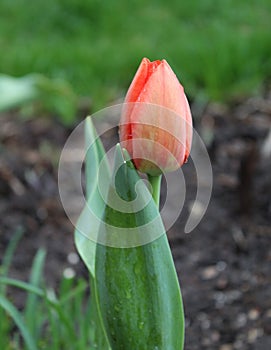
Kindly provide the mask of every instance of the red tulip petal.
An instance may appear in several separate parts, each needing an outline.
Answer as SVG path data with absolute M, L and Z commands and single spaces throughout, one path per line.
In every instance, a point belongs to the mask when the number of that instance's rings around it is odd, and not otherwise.
M 130 116 L 130 121 L 133 125 L 133 137 L 139 136 L 143 133 L 144 137 L 149 138 L 154 140 L 154 136 L 150 136 L 151 130 L 148 134 L 146 125 L 143 131 L 138 123 L 146 123 L 151 124 L 160 128 L 155 137 L 156 140 L 161 143 L 168 149 L 172 149 L 172 152 L 177 157 L 180 162 L 185 158 L 185 145 L 180 144 L 186 139 L 186 128 L 185 124 L 186 116 L 186 109 L 183 105 L 184 95 L 183 89 L 175 75 L 165 60 L 163 60 L 160 65 L 156 66 L 152 74 L 147 81 L 137 100 L 139 101 L 162 106 L 160 110 L 157 109 L 150 112 L 151 107 L 146 106 L 144 107 L 137 106 L 132 112 Z M 175 114 L 170 112 L 171 109 Z
M 161 61 L 157 60 L 158 61 L 150 62 L 148 58 L 143 58 L 143 59 L 130 86 L 127 93 L 125 100 L 125 102 L 137 102 L 139 96 L 143 90 L 145 85 L 149 78 L 153 73 L 155 71 L 156 67 L 160 65 Z
M 127 104 L 123 110 L 120 126 L 120 138 L 123 147 L 127 149 L 134 161 L 137 168 L 141 171 L 153 174 L 159 174 L 159 167 L 164 171 L 171 171 L 175 170 L 185 162 L 190 152 L 192 137 L 192 119 L 189 105 L 182 86 L 173 71 L 165 60 L 150 62 L 147 58 L 143 59 L 134 79 L 128 91 L 125 101 Z M 128 102 L 132 102 L 130 106 Z

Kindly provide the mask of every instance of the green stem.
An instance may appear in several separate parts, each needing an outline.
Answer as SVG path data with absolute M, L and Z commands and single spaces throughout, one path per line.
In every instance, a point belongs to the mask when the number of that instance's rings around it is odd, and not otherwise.
M 148 174 L 148 179 L 152 187 L 152 196 L 159 210 L 160 197 L 160 193 L 161 183 L 162 175 L 153 176 Z

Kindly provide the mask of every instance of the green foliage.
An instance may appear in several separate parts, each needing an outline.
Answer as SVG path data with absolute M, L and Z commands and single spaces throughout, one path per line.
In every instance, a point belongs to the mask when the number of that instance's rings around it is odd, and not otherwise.
M 13 279 L 8 277 L 8 271 L 17 245 L 23 233 L 22 230 L 18 230 L 9 245 L 4 256 L 1 267 L 0 282 L 0 349 L 11 350 L 31 350 L 44 349 L 57 350 L 61 349 L 74 350 L 96 349 L 93 330 L 94 326 L 93 310 L 90 300 L 86 299 L 88 286 L 87 282 L 81 279 L 76 281 L 72 279 L 63 278 L 61 282 L 57 293 L 52 289 L 47 288 L 44 284 L 43 275 L 43 269 L 45 258 L 45 251 L 41 249 L 37 253 L 34 259 L 29 282 Z M 23 310 L 19 310 L 7 294 L 7 287 L 20 289 L 26 293 L 26 302 Z
M 103 158 L 105 160 L 102 175 L 105 179 L 104 183 L 109 183 L 109 178 L 110 174 L 109 167 L 107 160 L 105 157 L 105 151 L 100 139 L 97 134 L 90 117 L 85 119 L 85 145 L 86 157 L 85 161 L 86 167 L 86 192 L 87 202 L 85 207 L 80 216 L 75 229 L 75 243 L 78 251 L 82 259 L 86 265 L 92 277 L 95 278 L 95 257 L 97 234 L 99 229 L 100 221 L 104 211 L 105 205 L 98 188 L 99 170 L 100 164 Z
M 98 233 L 100 222 L 105 206 L 98 189 L 99 167 L 105 155 L 105 151 L 101 141 L 97 134 L 90 117 L 85 120 L 85 146 L 86 156 L 85 160 L 86 176 L 86 192 L 87 202 L 85 207 L 78 220 L 75 230 L 75 243 L 78 251 L 82 259 L 90 272 L 91 289 L 93 293 L 91 301 L 92 308 L 94 340 L 98 348 L 104 350 L 110 349 L 101 319 L 99 307 L 96 301 L 95 276 L 95 266 L 96 242 L 92 240 Z M 106 157 L 102 175 L 106 177 L 106 181 L 109 182 L 109 166 Z
M 16 78 L 1 74 L 0 75 L 0 112 L 16 107 L 20 108 L 24 107 L 25 112 L 27 111 L 43 113 L 49 112 L 57 116 L 61 120 L 64 125 L 70 125 L 74 122 L 76 115 L 78 101 L 76 96 L 71 87 L 66 81 L 57 79 L 53 80 L 39 74 L 30 74 L 20 78 Z
M 182 301 L 177 277 L 163 224 L 159 215 L 158 209 L 144 183 L 139 177 L 126 153 L 124 159 L 120 145 L 116 145 L 115 167 L 111 175 L 106 161 L 103 171 L 99 169 L 105 154 L 102 144 L 96 133 L 90 118 L 85 120 L 85 128 L 87 203 L 77 223 L 75 233 L 75 240 L 78 251 L 90 272 L 94 295 L 92 299 L 95 321 L 94 331 L 96 343 L 99 349 L 114 349 L 118 350 L 131 348 L 150 349 L 182 349 L 184 337 L 184 323 Z M 102 187 L 105 191 L 107 200 L 111 203 L 115 203 L 117 192 L 124 202 L 123 211 L 117 211 L 106 204 L 99 193 L 98 182 L 105 175 Z M 106 242 L 109 246 L 95 243 L 94 238 Z M 124 228 L 121 234 L 118 228 Z M 124 242 L 129 245 L 123 247 Z M 139 205 L 140 210 L 136 209 Z
M 154 1 L 134 1 L 62 0 L 34 1 L 30 3 L 26 0 L 2 0 L 0 4 L 1 20 L 0 27 L 1 61 L 0 71 L 6 74 L 21 76 L 34 71 L 50 77 L 64 79 L 71 82 L 76 94 L 92 96 L 95 109 L 102 107 L 124 94 L 142 57 L 146 56 L 151 59 L 166 58 L 175 71 L 191 97 L 202 94 L 208 98 L 225 100 L 234 96 L 255 92 L 271 74 L 271 43 L 270 39 L 271 25 L 270 17 L 271 5 L 270 0 L 228 0 Z
M 112 350 L 141 349 L 165 349 L 170 350 L 183 349 L 184 337 L 184 317 L 181 294 L 177 276 L 164 227 L 157 207 L 143 181 L 137 173 L 131 161 L 124 160 L 119 144 L 116 149 L 113 183 L 109 190 L 108 201 L 112 204 L 117 192 L 126 205 L 123 202 L 123 211 L 118 211 L 108 205 L 104 212 L 103 221 L 106 225 L 101 224 L 99 235 L 104 235 L 104 241 L 109 245 L 97 244 L 95 267 L 96 271 L 95 278 L 98 299 L 102 316 Z M 129 242 L 126 248 L 121 244 Z M 128 212 L 127 208 L 134 209 Z M 147 240 L 144 245 L 144 238 Z

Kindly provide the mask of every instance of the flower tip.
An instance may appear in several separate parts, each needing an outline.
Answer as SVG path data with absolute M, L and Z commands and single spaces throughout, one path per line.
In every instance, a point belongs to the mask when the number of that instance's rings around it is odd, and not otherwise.
M 123 157 L 125 161 L 130 161 L 131 159 L 131 158 L 128 152 L 125 148 L 122 148 Z
M 145 56 L 142 60 L 142 62 L 146 62 L 149 63 L 151 61 L 147 58 Z

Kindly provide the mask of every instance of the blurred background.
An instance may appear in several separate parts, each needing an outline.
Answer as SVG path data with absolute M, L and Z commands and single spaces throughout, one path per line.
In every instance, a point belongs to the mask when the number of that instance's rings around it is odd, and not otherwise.
M 186 350 L 207 349 L 225 350 L 242 349 L 267 350 L 271 348 L 271 288 L 270 284 L 271 238 L 271 43 L 271 2 L 267 0 L 192 0 L 188 2 L 146 1 L 50 0 L 45 1 L 1 0 L 0 5 L 0 291 L 0 349 L 85 349 L 91 342 L 90 312 L 87 304 L 81 309 L 88 291 L 87 272 L 76 253 L 73 242 L 73 227 L 65 215 L 58 196 L 57 169 L 60 152 L 70 132 L 85 116 L 122 100 L 142 58 L 167 60 L 183 85 L 191 105 L 195 127 L 207 146 L 212 164 L 214 177 L 213 194 L 208 210 L 201 224 L 188 236 L 183 233 L 185 222 L 196 191 L 196 174 L 191 162 L 183 167 L 188 185 L 186 207 L 181 216 L 168 234 L 178 274 L 180 278 L 186 313 Z M 59 311 L 59 305 L 65 305 L 63 313 Z M 45 289 L 49 297 L 42 294 Z

